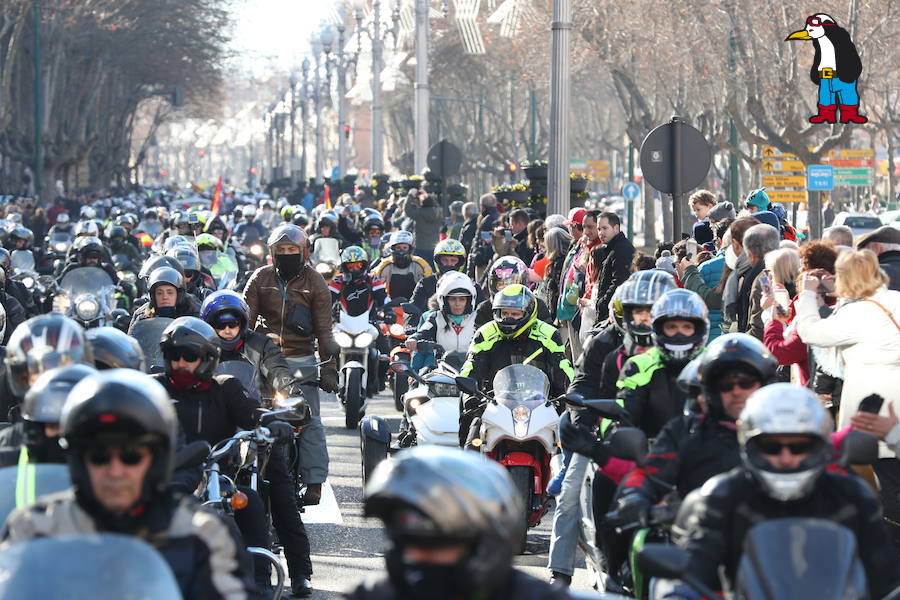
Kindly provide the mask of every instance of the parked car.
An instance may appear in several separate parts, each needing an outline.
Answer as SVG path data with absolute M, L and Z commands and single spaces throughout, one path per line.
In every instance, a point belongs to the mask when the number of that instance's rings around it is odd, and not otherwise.
M 842 212 L 837 215 L 832 226 L 846 226 L 850 228 L 854 237 L 857 237 L 875 230 L 879 228 L 883 225 L 882 220 L 876 216 L 865 214 L 858 214 Z

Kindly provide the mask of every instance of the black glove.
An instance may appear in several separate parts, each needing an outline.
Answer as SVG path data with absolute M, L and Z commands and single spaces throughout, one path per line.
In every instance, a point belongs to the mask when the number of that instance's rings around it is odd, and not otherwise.
M 283 387 L 280 391 L 285 394 L 287 398 L 297 397 L 301 397 L 304 395 L 300 383 L 294 382 Z
M 291 442 L 293 434 L 293 429 L 287 422 L 275 420 L 266 425 L 269 430 L 275 439 L 275 444 L 286 444 Z
M 559 434 L 560 440 L 564 449 L 592 458 L 599 466 L 605 465 L 608 459 L 608 455 L 604 443 L 596 438 L 593 432 L 586 427 L 574 424 L 569 419 L 561 419 L 559 430 Z
M 332 368 L 322 369 L 320 374 L 319 385 L 320 389 L 328 393 L 336 393 L 338 390 L 338 374 L 336 369 Z
M 652 502 L 645 496 L 637 491 L 618 498 L 616 510 L 622 523 L 634 523 L 638 522 L 642 525 L 646 525 L 649 512 Z

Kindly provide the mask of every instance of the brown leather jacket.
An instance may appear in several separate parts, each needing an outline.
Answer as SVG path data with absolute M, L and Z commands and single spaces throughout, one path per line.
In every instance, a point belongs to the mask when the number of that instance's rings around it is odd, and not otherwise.
M 296 304 L 307 308 L 311 311 L 313 328 L 320 353 L 320 360 L 325 360 L 338 352 L 332 335 L 331 294 L 322 276 L 308 265 L 304 266 L 299 275 L 286 284 L 287 303 L 282 292 L 282 285 L 272 265 L 258 268 L 250 277 L 244 290 L 244 298 L 250 309 L 250 323 L 257 331 L 270 336 L 280 345 L 285 357 L 299 357 L 313 355 L 317 347 L 312 337 L 302 335 L 299 331 L 284 324 L 284 320 L 289 310 L 289 304 Z

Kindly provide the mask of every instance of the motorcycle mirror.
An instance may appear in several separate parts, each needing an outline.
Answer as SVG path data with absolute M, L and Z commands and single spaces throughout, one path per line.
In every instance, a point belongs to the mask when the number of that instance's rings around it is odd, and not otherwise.
M 410 302 L 406 302 L 401 305 L 401 307 L 405 314 L 411 315 L 415 315 L 417 316 L 422 314 L 422 312 L 416 304 Z
M 617 421 L 621 420 L 625 414 L 625 410 L 616 400 L 608 399 L 602 399 L 586 400 L 582 400 L 584 406 L 604 418 Z
M 404 374 L 408 375 L 408 372 L 412 369 L 409 365 L 404 362 L 400 361 L 395 362 L 391 363 L 390 368 L 394 373 L 399 374 Z
M 477 381 L 471 377 L 455 376 L 455 382 L 460 390 L 461 390 L 472 396 L 484 396 L 478 389 Z
M 646 434 L 642 430 L 632 427 L 620 427 L 611 434 L 607 443 L 609 452 L 614 457 L 635 462 L 640 466 L 644 463 L 648 449 L 648 442 Z
M 567 392 L 563 397 L 564 401 L 569 404 L 578 407 L 584 407 L 584 397 L 582 394 L 575 392 Z
M 688 566 L 689 556 L 685 550 L 676 546 L 652 543 L 648 543 L 637 553 L 637 563 L 642 571 L 654 577 L 669 579 L 680 579 Z
M 164 373 L 166 368 L 162 365 L 151 365 L 149 369 L 149 374 L 153 374 Z
M 878 459 L 878 441 L 876 437 L 870 434 L 855 430 L 851 430 L 844 439 L 842 446 L 841 466 L 847 468 L 853 465 L 867 465 L 875 463 Z
M 211 447 L 209 443 L 203 440 L 198 440 L 185 445 L 177 450 L 175 460 L 175 469 L 191 468 L 202 465 L 211 452 Z
M 292 415 L 294 412 L 294 408 L 284 408 L 275 410 L 267 411 L 261 414 L 259 421 L 259 425 L 266 425 L 274 421 L 279 420 L 284 416 Z

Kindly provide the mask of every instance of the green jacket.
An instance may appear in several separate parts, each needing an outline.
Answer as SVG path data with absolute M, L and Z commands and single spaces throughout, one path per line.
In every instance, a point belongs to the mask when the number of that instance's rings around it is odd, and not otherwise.
M 628 413 L 629 419 L 635 426 L 643 430 L 649 438 L 654 438 L 667 422 L 682 413 L 687 396 L 675 383 L 683 365 L 666 361 L 659 348 L 653 347 L 644 352 L 628 359 L 622 369 L 617 384 L 618 392 L 617 396 Z

